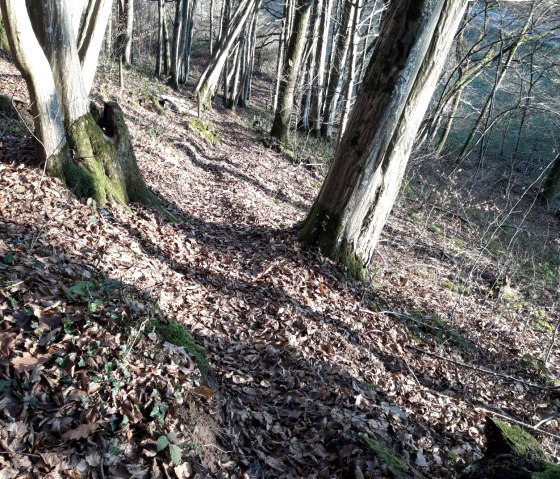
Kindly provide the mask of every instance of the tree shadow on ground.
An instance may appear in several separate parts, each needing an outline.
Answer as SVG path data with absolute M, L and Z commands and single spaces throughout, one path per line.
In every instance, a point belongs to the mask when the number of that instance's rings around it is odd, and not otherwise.
M 428 364 L 422 356 L 406 355 L 398 344 L 389 340 L 390 331 L 366 331 L 363 322 L 342 320 L 334 307 L 318 310 L 309 289 L 319 289 L 318 283 L 330 286 L 349 285 L 357 304 L 364 292 L 363 288 L 347 282 L 342 273 L 315 253 L 301 250 L 295 231 L 276 230 L 251 226 L 208 223 L 198 218 L 184 216 L 190 237 L 196 239 L 209 255 L 216 258 L 225 252 L 237 260 L 221 272 L 174 257 L 131 224 L 119 224 L 136 238 L 146 254 L 159 258 L 188 281 L 193 282 L 204 288 L 208 301 L 217 305 L 208 318 L 202 320 L 206 325 L 204 334 L 195 334 L 210 352 L 222 386 L 232 392 L 230 410 L 236 411 L 244 421 L 255 413 L 262 423 L 267 412 L 267 400 L 262 405 L 255 397 L 268 397 L 264 384 L 272 384 L 273 389 L 286 381 L 287 364 L 294 360 L 303 364 L 301 371 L 321 371 L 310 375 L 315 383 L 329 391 L 343 389 L 354 381 L 359 385 L 353 394 L 365 394 L 366 384 L 374 385 L 380 375 L 400 375 L 404 380 L 419 381 L 421 388 L 437 396 L 461 401 L 472 407 L 483 404 L 475 399 L 478 390 L 477 383 L 485 374 L 473 374 L 469 385 L 444 362 L 433 361 Z M 448 336 L 453 338 L 453 354 L 464 347 L 468 360 L 489 368 L 499 364 L 501 370 L 509 371 L 523 379 L 534 380 L 531 374 L 522 374 L 528 368 L 521 358 L 507 352 L 490 351 L 471 344 L 468 332 L 455 328 L 449 332 L 440 324 L 442 339 L 449 344 Z M 492 379 L 501 386 L 494 399 L 520 394 L 515 381 Z M 413 342 L 423 333 L 406 321 L 398 342 Z M 284 283 L 281 278 L 288 272 L 307 270 L 311 275 L 302 282 L 300 290 L 287 283 L 299 280 L 292 276 Z M 291 366 L 289 394 L 301 389 L 308 383 L 297 379 L 297 367 Z M 446 433 L 444 420 L 438 432 L 448 436 L 450 442 L 465 440 L 464 432 Z M 539 399 L 533 388 L 523 389 L 526 405 Z M 174 225 L 174 236 L 181 238 L 182 225 Z M 348 370 L 340 365 L 347 363 L 344 353 L 349 353 L 351 364 Z M 272 426 L 265 421 L 262 425 L 261 437 Z M 430 346 L 431 339 L 425 335 L 420 339 Z M 177 205 L 167 204 L 170 211 L 178 211 Z M 245 405 L 252 402 L 256 404 L 256 412 Z M 345 377 L 348 381 L 339 385 L 337 377 Z M 430 432 L 430 426 L 425 424 L 419 429 Z M 327 373 L 331 375 L 330 383 L 324 383 Z M 422 316 L 433 317 L 434 313 L 427 311 Z M 343 362 L 339 364 L 328 357 L 338 358 Z M 284 398 L 279 401 L 287 401 L 294 407 L 292 400 Z M 256 441 L 262 441 L 256 428 Z M 510 412 L 519 418 L 519 410 Z M 197 325 L 196 317 L 190 325 Z

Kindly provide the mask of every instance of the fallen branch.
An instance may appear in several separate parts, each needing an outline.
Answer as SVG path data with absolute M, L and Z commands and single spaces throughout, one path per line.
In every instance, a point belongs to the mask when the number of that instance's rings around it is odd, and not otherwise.
M 516 382 L 533 388 L 548 391 L 558 389 L 558 386 L 544 386 L 529 382 L 506 374 L 493 371 L 481 367 L 475 366 L 448 358 L 438 354 L 416 347 L 417 346 L 406 345 L 407 348 L 415 350 L 419 352 L 442 360 L 455 365 L 477 371 L 486 374 Z
M 539 429 L 539 424 L 540 425 L 542 421 L 538 423 L 538 424 L 534 426 L 495 411 L 481 406 L 475 406 L 475 410 L 479 410 L 505 419 L 511 422 L 515 423 L 524 427 L 530 430 L 535 431 L 539 433 L 544 434 L 557 439 L 560 440 L 560 435 L 555 434 L 541 429 Z

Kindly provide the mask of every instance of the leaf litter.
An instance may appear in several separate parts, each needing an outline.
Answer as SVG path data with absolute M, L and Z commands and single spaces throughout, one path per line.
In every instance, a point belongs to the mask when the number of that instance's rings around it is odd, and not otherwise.
M 296 223 L 302 220 L 316 192 L 317 174 L 261 146 L 256 133 L 238 124 L 239 118 L 223 109 L 208 113 L 222 140 L 213 146 L 188 128 L 185 117 L 167 109 L 163 117 L 138 105 L 133 93 L 121 95 L 110 81 L 97 86 L 118 96 L 125 107 L 139 162 L 147 181 L 178 220 L 172 222 L 146 207 L 99 209 L 77 201 L 58 183 L 18 160 L 31 157 L 30 139 L 0 138 L 9 147 L 2 150 L 0 166 L 0 424 L 0 477 L 201 477 L 264 478 L 395 477 L 403 463 L 412 465 L 406 476 L 454 477 L 457 465 L 481 456 L 483 449 L 483 423 L 486 414 L 499 414 L 533 426 L 550 416 L 541 438 L 551 459 L 557 461 L 559 391 L 550 385 L 550 377 L 558 377 L 558 356 L 554 351 L 545 376 L 522 361 L 525 356 L 540 357 L 545 337 L 496 311 L 495 304 L 478 295 L 455 297 L 424 272 L 435 270 L 438 278 L 451 268 L 442 254 L 418 254 L 419 247 L 438 252 L 438 237 L 423 233 L 397 208 L 385 233 L 373 285 L 354 284 L 337 265 L 298 243 Z M 156 324 L 183 324 L 205 350 L 211 372 L 205 373 L 199 357 L 158 334 Z M 167 128 L 156 136 L 145 133 L 164 120 Z M 383 448 L 390 448 L 399 460 L 390 462 Z M 1 71 L 14 70 L 2 59 Z

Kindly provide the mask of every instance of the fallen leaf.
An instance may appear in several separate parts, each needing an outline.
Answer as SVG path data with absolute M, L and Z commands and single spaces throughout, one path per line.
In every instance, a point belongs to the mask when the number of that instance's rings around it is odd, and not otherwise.
M 68 431 L 61 435 L 62 440 L 73 440 L 85 438 L 89 437 L 93 432 L 99 428 L 100 424 L 98 423 L 92 423 L 88 424 L 82 424 L 76 428 Z

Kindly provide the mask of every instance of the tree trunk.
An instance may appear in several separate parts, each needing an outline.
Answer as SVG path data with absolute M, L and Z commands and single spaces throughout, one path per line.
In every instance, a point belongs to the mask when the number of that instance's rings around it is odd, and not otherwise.
M 180 62 L 181 42 L 181 38 L 183 27 L 183 9 L 185 0 L 176 0 L 176 7 L 173 34 L 171 56 L 171 74 L 170 83 L 175 89 L 179 89 Z
M 305 131 L 309 131 L 311 127 L 311 113 L 313 97 L 316 90 L 318 63 L 317 52 L 319 35 L 322 23 L 323 0 L 318 0 L 314 5 L 308 43 L 309 54 L 307 56 L 307 65 L 305 69 L 301 106 L 301 110 L 298 121 L 298 129 Z
M 273 99 L 272 110 L 276 111 L 280 86 L 282 79 L 283 64 L 284 60 L 286 44 L 286 39 L 288 36 L 289 12 L 290 0 L 285 0 L 283 10 L 282 28 L 280 32 L 278 49 L 277 54 L 276 74 L 275 81 L 275 91 Z
M 213 53 L 214 41 L 214 0 L 210 0 L 210 5 L 209 22 L 210 22 L 209 29 L 209 53 L 211 57 Z
M 127 66 L 132 64 L 133 33 L 134 27 L 134 0 L 126 0 L 125 10 L 126 22 L 126 41 L 124 49 L 124 60 Z
M 335 158 L 318 196 L 302 228 L 301 237 L 306 242 L 320 247 L 322 252 L 345 264 L 350 274 L 359 278 L 364 278 L 364 267 L 370 263 L 382 229 L 395 201 L 416 134 L 434 91 L 456 30 L 465 10 L 467 0 L 393 0 L 389 5 L 377 44 L 345 132 L 336 150 Z
M 76 195 L 83 197 L 93 197 L 101 206 L 113 200 L 122 203 L 133 201 L 156 204 L 154 197 L 145 184 L 137 165 L 122 112 L 116 103 L 106 103 L 104 112 L 96 118 L 89 112 L 88 90 L 86 89 L 70 14 L 70 0 L 63 0 L 59 2 L 45 2 L 41 0 L 28 0 L 29 7 L 19 0 L 0 0 L 0 6 L 9 26 L 8 34 L 12 52 L 28 87 L 35 121 L 35 135 L 42 148 L 38 148 L 40 159 L 46 161 L 46 169 L 48 173 L 63 180 Z
M 321 30 L 323 33 L 320 37 L 317 46 L 317 59 L 316 88 L 313 90 L 311 112 L 311 126 L 316 137 L 320 135 L 321 119 L 324 103 L 326 79 L 326 74 L 325 70 L 327 54 L 327 49 L 329 41 L 330 21 L 333 0 L 324 0 L 321 15 Z
M 159 78 L 163 73 L 164 49 L 164 0 L 158 0 L 158 41 L 157 48 L 156 61 L 155 76 Z
M 343 134 L 346 127 L 352 104 L 354 89 L 356 70 L 356 62 L 358 38 L 358 26 L 362 8 L 361 0 L 357 0 L 357 3 L 354 7 L 352 27 L 349 33 L 350 37 L 349 51 L 348 66 L 348 70 L 344 94 L 344 100 L 340 124 L 338 136 L 339 142 Z
M 163 25 L 163 31 L 164 53 L 164 71 L 165 75 L 170 74 L 171 68 L 171 39 L 169 33 L 168 25 L 167 20 L 165 14 L 165 8 L 164 6 Z
M 10 52 L 9 51 L 10 49 L 6 32 L 6 29 L 4 25 L 3 20 L 1 13 L 0 14 L 0 51 Z
M 270 135 L 282 141 L 286 141 L 288 133 L 289 124 L 294 102 L 295 86 L 306 38 L 311 6 L 310 0 L 298 0 L 294 20 L 294 30 L 291 36 L 284 65 L 282 78 L 280 86 L 278 102 Z
M 199 100 L 203 108 L 209 106 L 219 80 L 223 69 L 232 48 L 236 43 L 243 28 L 253 9 L 258 7 L 258 0 L 242 0 L 239 4 L 224 34 L 223 39 L 215 51 L 208 65 L 200 77 L 194 90 L 194 93 L 199 95 Z M 224 93 L 227 97 L 227 89 Z
M 552 164 L 539 194 L 539 198 L 543 204 L 544 204 L 548 207 L 554 202 L 556 198 L 560 193 L 560 154 L 555 159 Z
M 112 0 L 89 0 L 86 10 L 86 12 L 79 29 L 78 42 L 78 52 L 81 63 L 84 87 L 88 93 L 91 89 L 97 68 L 99 55 L 102 46 L 106 28 L 111 16 L 112 8 Z
M 334 48 L 333 57 L 329 71 L 329 76 L 321 129 L 321 135 L 328 140 L 332 139 L 337 106 L 343 84 L 344 74 L 351 32 L 353 13 L 355 6 L 351 0 L 344 0 L 342 20 L 337 37 L 336 45 Z

